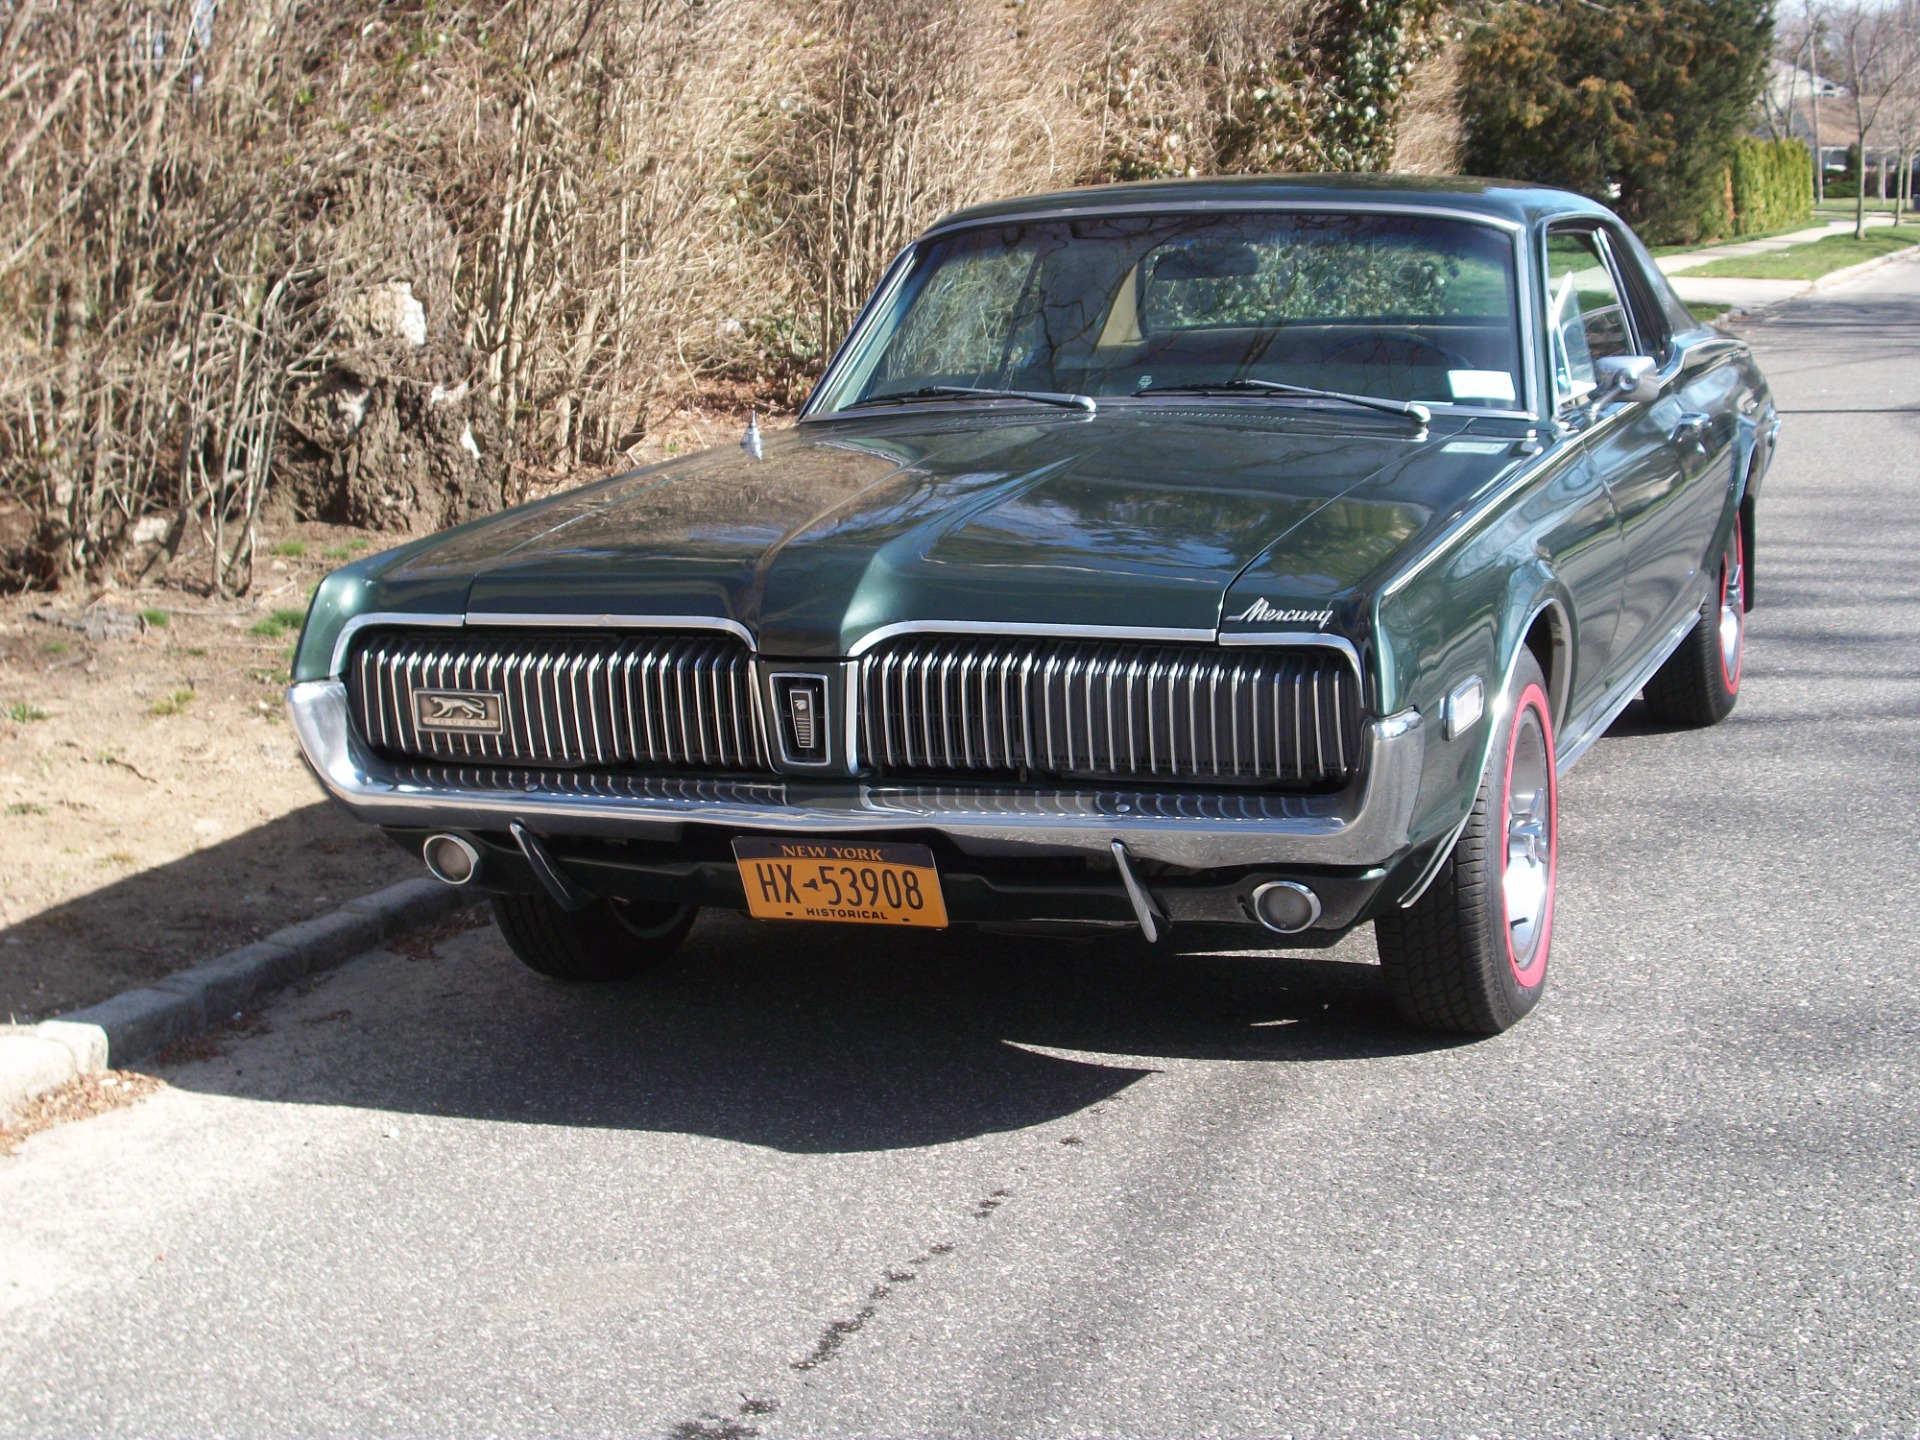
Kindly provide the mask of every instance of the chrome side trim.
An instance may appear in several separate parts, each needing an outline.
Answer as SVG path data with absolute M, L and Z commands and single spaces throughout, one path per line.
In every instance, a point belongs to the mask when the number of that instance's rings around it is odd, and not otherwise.
M 1120 789 L 1039 791 L 1029 787 L 886 785 L 850 780 L 805 785 L 803 796 L 776 779 L 724 783 L 656 777 L 577 776 L 493 767 L 477 770 L 437 764 L 392 765 L 371 754 L 350 731 L 345 683 L 323 680 L 297 683 L 288 690 L 288 713 L 304 753 L 324 789 L 361 819 L 380 825 L 456 830 L 503 830 L 515 820 L 541 833 L 673 839 L 689 824 L 815 835 L 877 835 L 932 829 L 974 847 L 1061 847 L 1107 858 L 1116 839 L 1125 841 L 1133 857 L 1196 868 L 1264 864 L 1379 865 L 1404 852 L 1421 781 L 1426 736 L 1420 717 L 1412 711 L 1371 723 L 1363 730 L 1361 778 L 1337 796 L 1273 796 Z
M 1100 640 L 1127 640 L 1210 644 L 1216 641 L 1216 631 L 1210 628 L 1194 629 L 1116 626 L 1087 626 L 942 620 L 903 622 L 880 627 L 869 633 L 847 650 L 847 658 L 857 658 L 884 641 L 904 634 L 944 634 Z
M 1650 655 L 1640 668 L 1595 707 L 1596 718 L 1578 740 L 1556 754 L 1556 775 L 1564 775 L 1592 747 L 1637 695 L 1644 686 L 1700 622 L 1698 608 L 1684 619 Z

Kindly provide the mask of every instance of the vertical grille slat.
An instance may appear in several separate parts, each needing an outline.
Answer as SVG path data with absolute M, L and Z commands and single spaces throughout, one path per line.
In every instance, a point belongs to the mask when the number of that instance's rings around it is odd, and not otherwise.
M 1220 650 L 1210 647 L 1099 642 L 916 636 L 897 639 L 864 659 L 860 673 L 862 748 L 869 762 L 887 771 L 1011 776 L 1018 779 L 1159 777 L 1179 782 L 1317 788 L 1345 783 L 1353 774 L 1361 713 L 1358 679 L 1346 657 L 1332 650 Z
M 347 668 L 351 714 L 362 738 L 380 750 L 432 758 L 488 760 L 536 766 L 609 768 L 662 765 L 746 771 L 771 769 L 750 652 L 733 640 L 675 634 L 638 634 L 613 638 L 466 632 L 450 640 L 443 634 L 378 633 L 362 643 Z M 435 689 L 498 696 L 498 731 L 421 729 L 414 711 L 416 692 Z

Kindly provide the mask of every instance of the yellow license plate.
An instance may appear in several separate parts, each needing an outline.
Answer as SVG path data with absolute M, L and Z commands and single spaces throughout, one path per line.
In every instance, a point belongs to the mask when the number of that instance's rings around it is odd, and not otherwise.
M 924 846 L 849 842 L 737 839 L 733 847 L 751 915 L 763 919 L 899 925 L 931 929 L 944 928 L 949 924 L 932 852 Z

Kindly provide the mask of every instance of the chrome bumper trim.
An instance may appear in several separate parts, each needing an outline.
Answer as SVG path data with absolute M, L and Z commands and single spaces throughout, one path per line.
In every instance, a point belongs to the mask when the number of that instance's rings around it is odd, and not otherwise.
M 1361 781 L 1339 795 L 1306 797 L 1279 794 L 1032 790 L 833 782 L 719 781 L 487 769 L 462 771 L 448 765 L 392 764 L 370 753 L 350 731 L 345 684 L 336 679 L 297 683 L 288 690 L 288 712 L 308 762 L 327 791 L 364 821 L 391 826 L 504 830 L 515 819 L 541 833 L 672 839 L 686 823 L 803 834 L 864 834 L 931 829 L 949 836 L 964 849 L 1039 846 L 1110 856 L 1114 840 L 1123 840 L 1133 858 L 1197 868 L 1260 864 L 1374 865 L 1394 858 L 1404 849 L 1420 784 L 1425 738 L 1420 716 L 1413 710 L 1370 723 L 1363 731 Z

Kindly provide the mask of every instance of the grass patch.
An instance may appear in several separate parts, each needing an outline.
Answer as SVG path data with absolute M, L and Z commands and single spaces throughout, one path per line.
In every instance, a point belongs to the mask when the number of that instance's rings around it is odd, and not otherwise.
M 1686 309 L 1701 321 L 1714 321 L 1735 307 L 1729 303 L 1707 302 L 1689 302 Z
M 307 548 L 304 542 L 297 540 L 290 540 L 277 543 L 272 546 L 271 553 L 277 556 L 296 559 L 304 558 L 307 553 Z
M 343 561 L 351 559 L 355 552 L 348 546 L 338 546 L 326 549 L 323 553 L 323 558 L 333 561 Z
M 195 698 L 195 692 L 191 689 L 182 689 L 154 702 L 149 708 L 148 714 L 158 719 L 178 715 L 184 712 Z
M 128 852 L 117 851 L 101 856 L 98 863 L 104 867 L 127 867 L 137 865 L 137 858 Z
M 145 608 L 138 611 L 139 617 L 152 629 L 166 629 L 170 622 L 170 616 L 168 612 L 159 608 Z
M 277 639 L 291 632 L 297 632 L 303 626 L 305 610 L 293 608 L 281 608 L 273 611 L 251 627 L 251 634 Z
M 67 642 L 59 640 L 53 640 L 44 643 L 42 647 L 43 653 L 47 655 L 60 655 L 66 653 L 70 647 Z
M 1805 219 L 1788 226 L 1768 231 L 1722 237 L 1715 240 L 1682 245 L 1650 246 L 1649 253 L 1657 259 L 1675 255 L 1682 255 L 1726 245 L 1773 238 L 1789 235 L 1825 224 L 1832 216 L 1822 213 L 1810 215 Z
M 51 813 L 48 806 L 32 802 L 11 802 L 6 807 L 5 812 L 8 817 L 21 817 L 45 815 Z
M 1688 278 L 1742 278 L 1796 280 L 1813 280 L 1839 269 L 1906 249 L 1920 242 L 1920 225 L 1870 229 L 1862 241 L 1844 233 L 1779 251 L 1715 261 L 1684 272 Z
M 6 708 L 6 715 L 9 720 L 18 723 L 26 723 L 47 720 L 49 714 L 43 709 L 24 702 L 12 702 Z

